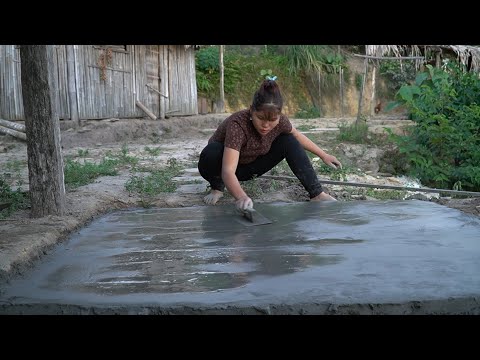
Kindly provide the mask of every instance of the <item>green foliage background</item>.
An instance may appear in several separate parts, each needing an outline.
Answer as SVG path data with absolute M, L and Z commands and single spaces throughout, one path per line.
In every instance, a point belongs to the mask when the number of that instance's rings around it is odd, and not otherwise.
M 477 73 L 467 72 L 461 66 L 454 62 L 447 62 L 443 68 L 437 68 L 427 65 L 427 70 L 418 74 L 414 85 L 403 85 L 397 93 L 397 101 L 393 106 L 400 104 L 406 105 L 411 113 L 411 118 L 416 124 L 406 136 L 391 135 L 398 145 L 401 152 L 406 154 L 410 167 L 410 174 L 417 177 L 426 185 L 440 188 L 461 189 L 480 192 L 480 80 Z
M 225 98 L 230 108 L 237 110 L 249 106 L 256 91 L 266 75 L 275 75 L 284 95 L 285 107 L 285 112 L 290 115 L 303 112 L 307 114 L 320 115 L 319 110 L 312 109 L 312 102 L 306 85 L 306 77 L 313 69 L 322 69 L 326 73 L 335 73 L 340 65 L 344 63 L 344 59 L 327 46 L 315 45 L 302 45 L 288 46 L 284 51 L 280 50 L 278 45 L 269 45 L 259 52 L 253 50 L 249 52 L 234 46 L 227 46 L 224 55 L 224 84 Z M 196 65 L 197 87 L 199 95 L 213 101 L 219 98 L 219 46 L 209 46 L 196 51 Z

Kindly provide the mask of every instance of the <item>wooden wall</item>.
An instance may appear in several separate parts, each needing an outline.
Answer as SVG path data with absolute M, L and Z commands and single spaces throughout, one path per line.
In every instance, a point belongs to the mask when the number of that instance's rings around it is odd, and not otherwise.
M 23 120 L 23 105 L 21 89 L 20 66 L 20 48 L 14 45 L 0 45 L 0 118 L 7 120 Z
M 197 94 L 195 74 L 195 59 L 193 47 L 186 49 L 184 45 L 56 45 L 54 59 L 58 81 L 58 114 L 61 119 L 69 119 L 73 116 L 71 106 L 77 106 L 79 119 L 126 118 L 138 118 L 145 117 L 145 113 L 134 104 L 137 99 L 158 117 L 181 115 L 193 115 L 198 113 L 197 104 Z M 0 118 L 7 120 L 24 120 L 22 96 L 21 92 L 19 47 L 14 45 L 0 45 Z M 67 46 L 73 53 L 70 63 L 67 59 Z M 73 103 L 69 97 L 70 92 L 76 99 Z M 70 82 L 68 74 L 71 69 L 73 75 Z

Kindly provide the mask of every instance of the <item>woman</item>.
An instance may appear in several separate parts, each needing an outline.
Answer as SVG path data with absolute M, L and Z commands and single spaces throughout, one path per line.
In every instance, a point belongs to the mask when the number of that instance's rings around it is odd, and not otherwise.
M 236 200 L 236 209 L 243 210 L 253 207 L 253 201 L 245 192 L 238 181 L 245 181 L 262 175 L 271 169 L 284 159 L 304 187 L 312 201 L 336 199 L 324 192 L 305 150 L 307 150 L 321 158 L 324 163 L 336 169 L 343 167 L 335 156 L 329 155 L 304 135 L 294 128 L 287 117 L 282 113 L 283 99 L 275 77 L 268 77 L 255 93 L 250 108 L 236 112 L 223 121 L 209 140 L 207 145 L 202 151 L 198 164 L 200 175 L 210 183 L 211 191 L 204 199 L 205 203 L 213 205 L 222 197 L 225 187 Z

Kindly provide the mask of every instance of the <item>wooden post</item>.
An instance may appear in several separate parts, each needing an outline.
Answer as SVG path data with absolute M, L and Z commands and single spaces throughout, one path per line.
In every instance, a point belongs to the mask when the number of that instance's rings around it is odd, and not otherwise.
M 344 117 L 344 93 L 343 74 L 343 68 L 341 65 L 339 73 L 339 80 L 340 86 L 339 84 L 340 90 L 340 111 L 341 117 Z
M 220 45 L 219 55 L 220 73 L 220 96 L 219 103 L 217 109 L 218 112 L 223 113 L 225 112 L 225 106 L 224 101 L 225 103 L 224 92 L 224 63 L 223 59 L 224 51 L 224 45 Z
M 320 69 L 317 73 L 318 81 L 318 96 L 319 110 L 321 113 L 321 99 L 322 101 L 321 92 L 321 73 Z
M 372 86 L 372 93 L 371 100 L 370 113 L 372 117 L 375 113 L 376 101 L 376 68 L 377 70 L 375 59 L 373 62 L 372 78 L 371 82 Z
M 357 126 L 360 122 L 361 120 L 362 104 L 363 96 L 366 80 L 367 75 L 368 71 L 368 58 L 365 58 L 364 63 L 364 73 L 361 90 L 359 95 L 358 110 L 357 117 L 355 125 Z
M 136 100 L 136 105 L 146 113 L 151 119 L 155 120 L 158 118 L 147 108 L 138 100 Z
M 168 98 L 166 90 L 168 90 L 168 79 L 166 74 L 168 67 L 168 56 L 167 58 L 168 51 L 165 45 L 160 45 L 159 48 L 159 89 L 163 96 L 160 97 L 160 119 L 165 119 L 166 105 L 168 104 L 167 99 Z
M 436 68 L 441 68 L 441 50 L 438 50 L 436 53 L 436 58 L 435 62 Z
M 67 72 L 68 82 L 67 80 L 70 111 L 70 116 L 71 120 L 78 122 L 78 125 L 80 125 L 79 119 L 77 98 L 76 93 L 76 85 L 75 66 L 74 49 L 74 45 L 66 45 L 67 68 Z
M 54 66 L 54 45 L 21 45 L 20 49 L 21 59 L 21 78 L 26 130 L 29 180 L 29 188 L 31 203 L 31 213 L 34 218 L 43 217 L 47 215 L 54 215 L 63 216 L 65 212 L 65 193 L 63 160 L 61 151 L 59 117 L 57 111 L 57 101 L 56 74 Z

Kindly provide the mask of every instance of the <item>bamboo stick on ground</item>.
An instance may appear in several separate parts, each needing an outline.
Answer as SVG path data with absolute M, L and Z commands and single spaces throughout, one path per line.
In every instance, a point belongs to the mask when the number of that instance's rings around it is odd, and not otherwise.
M 347 186 L 362 187 L 373 188 L 388 189 L 401 190 L 423 192 L 440 193 L 471 196 L 474 197 L 480 197 L 480 192 L 465 191 L 457 190 L 440 189 L 432 188 L 419 188 L 403 186 L 385 185 L 377 184 L 359 183 L 343 181 L 330 180 L 322 179 L 318 180 L 323 184 L 342 185 Z M 262 175 L 262 177 L 266 178 L 282 180 L 296 180 L 296 177 L 288 176 Z
M 9 121 L 1 119 L 0 120 L 0 125 L 11 129 L 23 132 L 25 132 L 25 125 L 19 124 Z
M 0 133 L 2 133 L 7 134 L 12 136 L 26 141 L 26 134 L 22 132 L 14 130 L 1 126 L 0 127 Z
M 146 113 L 151 119 L 155 120 L 158 118 L 147 108 L 138 100 L 136 100 L 136 105 Z

